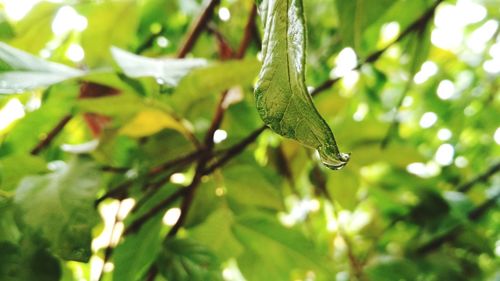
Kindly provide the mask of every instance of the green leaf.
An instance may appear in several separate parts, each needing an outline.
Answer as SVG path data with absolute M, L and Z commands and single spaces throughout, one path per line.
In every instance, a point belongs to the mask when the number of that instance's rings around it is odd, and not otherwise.
M 81 112 L 95 113 L 112 117 L 121 116 L 129 116 L 136 114 L 141 110 L 147 108 L 143 101 L 138 96 L 131 94 L 127 92 L 123 92 L 118 95 L 106 96 L 95 98 L 80 99 L 76 103 L 78 110 Z M 120 104 L 120 106 L 111 106 L 114 104 Z
M 91 229 L 97 224 L 99 217 L 94 207 L 94 200 L 100 184 L 100 174 L 92 162 L 80 161 L 75 158 L 71 162 L 50 174 L 38 176 L 30 176 L 21 181 L 14 198 L 18 216 L 22 221 L 22 225 L 47 241 L 54 253 L 67 260 L 86 261 L 90 258 Z
M 240 267 L 246 278 L 251 281 L 255 280 L 290 280 L 290 275 L 292 271 L 301 269 L 314 271 L 319 276 L 327 276 L 332 273 L 326 263 L 326 259 L 314 250 L 314 245 L 299 232 L 295 229 L 290 229 L 286 228 L 279 223 L 276 218 L 256 213 L 251 213 L 246 215 L 239 217 L 233 227 L 233 230 L 240 243 L 244 245 L 249 253 L 242 257 L 244 260 L 238 260 Z M 265 275 L 272 271 L 275 274 L 272 279 L 268 279 Z M 264 268 L 269 270 L 255 270 L 255 268 Z M 255 257 L 251 259 L 244 257 L 249 255 Z
M 4 40 L 13 38 L 15 35 L 15 33 L 12 27 L 9 23 L 5 18 L 3 14 L 0 13 L 0 39 L 2 39 Z
M 334 200 L 340 204 L 343 208 L 352 210 L 356 207 L 357 201 L 357 193 L 360 185 L 359 180 L 359 175 L 355 173 L 352 169 L 346 169 L 340 172 L 332 174 L 332 173 L 327 174 L 328 178 L 327 185 L 326 187 Z
M 162 225 L 160 222 L 161 218 L 156 218 L 151 220 L 143 226 L 137 234 L 129 236 L 124 242 L 117 247 L 113 254 L 114 262 L 116 268 L 113 272 L 113 280 L 120 281 L 133 281 L 140 280 L 144 275 L 151 264 L 153 264 L 161 248 L 162 237 L 160 232 Z
M 189 237 L 204 245 L 214 252 L 219 257 L 222 262 L 233 257 L 237 257 L 244 251 L 243 247 L 235 237 L 231 229 L 235 219 L 231 211 L 226 207 L 221 207 L 209 216 L 205 222 L 189 230 Z
M 227 190 L 227 197 L 241 204 L 251 206 L 256 206 L 274 210 L 283 210 L 284 206 L 279 189 L 280 182 L 272 172 L 263 168 L 259 167 L 257 163 L 253 161 L 248 163 L 228 166 L 227 168 L 223 169 L 224 183 Z M 246 179 L 245 180 L 241 180 L 242 175 L 245 175 Z
M 186 228 L 193 227 L 203 222 L 216 210 L 225 202 L 224 197 L 217 194 L 217 191 L 220 187 L 216 181 L 215 177 L 209 177 L 201 183 L 196 193 L 187 216 L 185 226 Z
M 78 5 L 79 11 L 88 19 L 88 28 L 81 33 L 81 44 L 85 52 L 85 62 L 92 67 L 108 65 L 112 62 L 112 56 L 109 51 L 112 46 L 123 47 L 127 46 L 134 38 L 138 23 L 138 12 L 135 7 L 136 1 L 99 1 L 97 2 L 91 2 L 86 5 Z
M 166 58 L 162 59 L 156 58 L 150 58 L 134 54 L 112 46 L 111 52 L 115 61 L 127 76 L 134 78 L 147 77 L 154 77 L 159 84 L 166 84 L 172 86 L 176 86 L 183 77 L 192 70 L 206 65 L 206 60 L 202 59 L 174 59 Z
M 30 54 L 12 47 L 4 43 L 0 42 L 0 61 L 10 67 L 10 70 L 0 71 L 0 94 L 10 94 L 22 92 L 28 90 L 49 86 L 63 81 L 83 75 L 84 72 L 64 65 L 46 61 Z
M 323 163 L 331 169 L 341 169 L 349 159 L 349 155 L 339 151 L 332 132 L 315 107 L 305 85 L 305 25 L 303 13 L 302 0 L 278 0 L 276 1 L 264 1 L 261 5 L 262 14 L 265 27 L 262 51 L 263 55 L 263 64 L 255 90 L 255 95 L 257 108 L 265 124 L 280 135 L 297 140 L 305 146 L 318 150 Z
M 418 276 L 419 272 L 418 268 L 408 260 L 402 259 L 389 258 L 389 259 L 382 260 L 378 261 L 374 264 L 370 265 L 366 270 L 369 280 L 377 281 L 396 280 L 402 280 L 406 281 L 415 280 L 415 277 Z
M 42 159 L 38 157 L 29 155 L 20 154 L 6 157 L 0 160 L 0 190 L 10 191 L 14 190 L 19 182 L 23 177 L 28 175 L 46 171 L 46 162 Z
M 361 46 L 363 33 L 367 30 L 369 26 L 375 23 L 392 5 L 399 1 L 391 0 L 379 0 L 375 1 L 369 0 L 341 0 L 339 1 L 335 1 L 340 22 L 340 32 L 342 39 L 344 45 L 354 47 L 357 51 Z
M 20 233 L 18 228 L 15 222 L 12 205 L 12 200 L 8 199 L 2 199 L 0 196 L 0 242 L 5 241 L 14 243 L 18 241 L 20 237 Z
M 256 59 L 247 59 L 245 60 L 229 61 L 216 64 L 203 68 L 194 70 L 183 79 L 180 82 L 171 98 L 171 102 L 178 112 L 183 112 L 194 104 L 199 103 L 200 99 L 208 97 L 214 97 L 223 91 L 235 86 L 249 87 L 253 82 L 258 72 L 260 64 Z
M 37 53 L 46 46 L 47 42 L 52 39 L 54 35 L 52 31 L 51 26 L 54 17 L 58 10 L 62 5 L 62 3 L 55 3 L 47 1 L 41 1 L 30 9 L 28 14 L 27 14 L 18 22 L 13 25 L 16 36 L 8 42 L 13 46 L 20 48 L 30 53 Z
M 184 281 L 222 281 L 220 266 L 215 255 L 199 244 L 191 240 L 174 238 L 166 240 L 161 253 L 156 263 L 161 273 L 167 280 Z
M 54 257 L 46 250 L 41 247 L 32 243 L 27 242 L 20 246 L 7 242 L 0 242 L 0 280 L 5 281 L 26 281 L 30 280 L 45 281 L 56 281 L 61 279 L 61 268 L 58 260 Z
M 62 84 L 50 88 L 47 92 L 47 98 L 39 109 L 28 113 L 25 117 L 16 122 L 11 131 L 9 131 L 2 146 L 7 152 L 16 154 L 29 153 L 30 150 L 33 149 L 43 136 L 52 130 L 57 123 L 65 116 L 70 113 L 77 91 L 77 85 L 69 84 L 64 85 Z M 64 93 L 64 95 L 59 95 L 59 93 Z

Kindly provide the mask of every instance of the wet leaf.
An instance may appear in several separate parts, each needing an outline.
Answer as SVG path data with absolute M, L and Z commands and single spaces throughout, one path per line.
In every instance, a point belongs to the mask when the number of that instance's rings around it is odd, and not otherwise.
M 302 4 L 302 0 L 278 0 L 276 1 L 264 1 L 261 5 L 261 12 L 265 27 L 262 51 L 263 55 L 263 64 L 255 90 L 255 95 L 257 108 L 265 124 L 280 135 L 297 140 L 305 146 L 316 149 L 319 153 L 323 163 L 330 168 L 339 169 L 346 165 L 350 155 L 340 152 L 332 132 L 327 123 L 321 116 L 315 107 L 305 85 L 305 25 Z
M 152 77 L 156 78 L 159 84 L 166 84 L 170 86 L 176 86 L 183 77 L 192 70 L 206 65 L 206 60 L 202 59 L 182 59 L 160 58 L 151 58 L 137 55 L 123 50 L 116 47 L 112 47 L 111 52 L 115 61 L 127 76 L 134 78 L 145 77 Z
M 64 65 L 43 60 L 30 54 L 12 47 L 4 43 L 0 42 L 0 61 L 8 66 L 9 70 L 0 71 L 0 94 L 8 94 L 19 93 L 24 91 L 48 86 L 73 78 L 83 75 L 84 72 Z

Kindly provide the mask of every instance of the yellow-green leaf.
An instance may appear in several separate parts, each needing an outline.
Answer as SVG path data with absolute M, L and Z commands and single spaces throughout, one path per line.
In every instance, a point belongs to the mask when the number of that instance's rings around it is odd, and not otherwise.
M 180 132 L 184 134 L 187 132 L 186 128 L 177 120 L 163 111 L 156 109 L 148 109 L 140 112 L 128 123 L 120 129 L 119 133 L 128 136 L 138 138 L 152 135 L 164 129 L 173 129 Z

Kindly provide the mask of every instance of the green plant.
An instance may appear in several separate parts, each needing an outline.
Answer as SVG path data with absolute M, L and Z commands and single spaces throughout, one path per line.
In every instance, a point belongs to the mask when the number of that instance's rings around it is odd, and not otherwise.
M 41 1 L 19 20 L 11 14 L 16 1 L 0 1 L 0 221 L 0 281 L 131 280 L 233 280 L 263 281 L 298 280 L 496 280 L 500 273 L 499 156 L 500 130 L 498 126 L 499 19 L 498 1 L 314 0 L 236 1 L 196 0 L 88 1 L 65 3 Z

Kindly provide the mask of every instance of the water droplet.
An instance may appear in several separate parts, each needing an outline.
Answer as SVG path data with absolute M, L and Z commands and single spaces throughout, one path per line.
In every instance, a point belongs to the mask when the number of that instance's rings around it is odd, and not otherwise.
M 338 150 L 335 146 L 335 148 L 331 147 L 327 147 L 326 149 L 319 148 L 318 150 L 320 157 L 320 159 L 325 166 L 333 170 L 339 170 L 343 168 L 348 162 L 350 158 L 350 153 L 346 153 L 338 152 Z
M 165 85 L 166 83 L 164 79 L 160 77 L 158 77 L 157 76 L 156 81 L 159 85 Z

